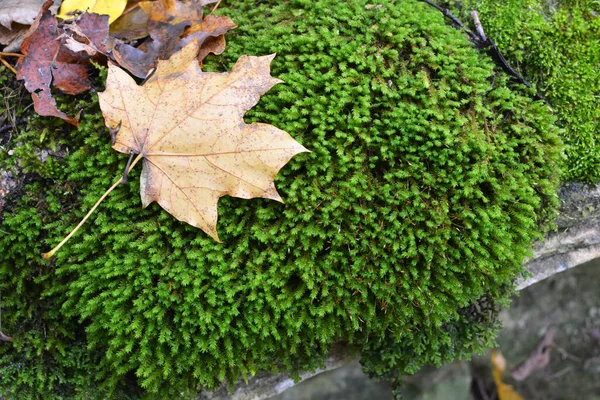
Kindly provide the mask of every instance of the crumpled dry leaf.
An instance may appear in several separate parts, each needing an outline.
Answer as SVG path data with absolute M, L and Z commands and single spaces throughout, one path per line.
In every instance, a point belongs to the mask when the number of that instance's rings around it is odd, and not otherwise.
M 19 51 L 20 46 L 27 31 L 39 13 L 45 0 L 1 0 L 0 5 L 0 44 L 5 45 L 4 52 L 15 52 Z M 57 0 L 54 5 L 50 7 L 50 11 L 55 14 L 61 4 L 61 0 Z
M 65 46 L 74 52 L 79 52 L 84 51 L 88 56 L 93 56 L 98 53 L 109 56 L 117 42 L 114 38 L 109 35 L 108 15 L 101 15 L 93 13 L 83 13 L 75 19 L 63 24 L 64 33 L 61 35 L 64 40 Z
M 203 18 L 203 6 L 217 2 L 217 0 L 192 0 L 185 2 L 174 0 L 159 0 L 155 1 L 143 1 L 138 4 L 148 16 L 149 21 L 161 22 L 168 23 L 175 26 L 181 22 L 188 21 L 193 24 L 201 22 Z
M 197 58 L 201 65 L 205 57 L 211 53 L 218 55 L 223 53 L 226 45 L 224 34 L 230 30 L 236 28 L 237 26 L 230 18 L 223 16 L 214 16 L 210 15 L 204 19 L 201 23 L 190 27 L 184 32 L 183 37 L 196 37 L 202 44 Z
M 56 102 L 52 95 L 50 87 L 51 85 L 68 94 L 77 94 L 89 89 L 91 85 L 88 79 L 88 66 L 80 56 L 63 46 L 58 39 L 64 31 L 58 27 L 56 19 L 49 10 L 53 0 L 49 0 L 44 4 L 40 13 L 25 38 L 21 47 L 21 51 L 25 56 L 20 58 L 16 66 L 17 78 L 25 81 L 25 87 L 32 95 L 35 110 L 41 115 L 48 116 L 56 116 L 76 126 L 78 125 L 78 116 L 70 117 L 57 109 Z
M 135 47 L 125 43 L 120 42 L 116 44 L 113 53 L 113 58 L 121 66 L 129 71 L 135 76 L 141 78 L 145 78 L 155 66 L 159 59 L 167 59 L 173 54 L 183 47 L 180 37 L 183 33 L 188 23 L 184 21 L 176 25 L 171 25 L 166 23 L 156 24 L 150 33 L 150 37 L 139 46 Z
M 111 23 L 117 19 L 123 12 L 127 4 L 127 0 L 63 0 L 58 17 L 64 19 L 72 18 L 79 12 L 86 12 L 109 16 L 109 23 Z
M 110 34 L 114 37 L 118 38 L 122 40 L 131 41 L 143 38 L 149 35 L 148 26 L 148 17 L 144 10 L 139 7 L 137 7 L 132 10 L 123 14 L 114 22 L 110 26 Z
M 153 2 L 144 1 L 139 3 L 139 7 L 147 14 L 147 29 L 150 37 L 139 46 L 135 47 L 125 43 L 116 43 L 112 58 L 138 78 L 145 78 L 156 65 L 157 59 L 165 60 L 194 40 L 198 41 L 200 48 L 198 58 L 200 62 L 210 53 L 220 54 L 223 50 L 225 45 L 224 34 L 237 26 L 228 17 L 214 17 L 210 16 L 203 20 L 203 6 L 217 1 L 215 0 L 195 0 L 185 3 L 175 0 L 160 0 Z M 135 31 L 124 33 L 134 36 Z
M 45 2 L 45 0 L 2 0 L 0 3 L 0 25 L 4 26 L 5 28 L 10 29 L 13 22 L 24 25 L 32 25 L 35 19 L 36 18 Z M 61 0 L 57 0 L 54 5 L 49 8 L 51 12 L 55 14 L 61 3 Z
M 524 380 L 535 371 L 544 368 L 549 362 L 553 342 L 554 330 L 552 329 L 548 329 L 539 344 L 526 360 L 512 370 L 511 375 L 515 380 L 520 381 Z
M 132 78 L 119 67 L 110 64 L 105 92 L 99 93 L 100 104 L 107 125 L 111 130 L 120 125 L 113 148 L 122 153 L 137 153 L 144 157 L 140 188 L 144 208 L 154 201 L 175 217 L 201 229 L 217 240 L 217 203 L 219 198 L 226 195 L 244 198 L 262 197 L 282 201 L 274 185 L 275 175 L 294 155 L 307 150 L 283 131 L 271 125 L 259 123 L 246 124 L 243 119 L 245 112 L 254 106 L 263 94 L 280 81 L 270 76 L 270 62 L 274 56 L 254 57 L 242 56 L 229 73 L 207 73 L 201 71 L 196 58 L 199 44 L 193 42 L 167 60 L 158 62 L 156 71 L 143 86 L 138 86 Z
M 493 349 L 491 352 L 491 360 L 493 371 L 493 375 L 496 386 L 497 391 L 499 400 L 524 400 L 513 388 L 512 386 L 508 385 L 503 382 L 502 376 L 506 368 L 506 361 L 500 352 Z

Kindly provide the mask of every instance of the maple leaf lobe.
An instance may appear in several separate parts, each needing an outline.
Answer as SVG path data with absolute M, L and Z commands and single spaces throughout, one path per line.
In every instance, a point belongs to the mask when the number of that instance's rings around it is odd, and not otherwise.
M 296 154 L 308 150 L 291 138 L 289 134 L 271 125 L 260 123 L 246 124 L 243 119 L 245 113 L 259 101 L 261 95 L 281 81 L 270 76 L 270 63 L 274 55 L 259 57 L 241 56 L 229 73 L 202 72 L 196 59 L 199 43 L 193 42 L 168 60 L 159 61 L 156 72 L 143 86 L 138 86 L 133 79 L 117 66 L 110 65 L 105 92 L 99 94 L 101 107 L 108 127 L 114 127 L 121 123 L 113 149 L 124 153 L 135 152 L 144 155 L 140 192 L 144 207 L 155 201 L 177 218 L 199 228 L 218 240 L 216 228 L 218 198 L 227 195 L 243 198 L 261 197 L 281 201 L 274 184 L 274 179 L 280 169 Z

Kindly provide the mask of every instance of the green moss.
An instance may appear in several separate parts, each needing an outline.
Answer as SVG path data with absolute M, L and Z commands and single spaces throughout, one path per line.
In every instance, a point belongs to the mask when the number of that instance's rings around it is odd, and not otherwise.
M 547 107 L 519 86 L 514 86 L 436 12 L 420 2 L 381 2 L 381 7 L 367 7 L 367 1 L 243 1 L 219 11 L 232 17 L 240 27 L 229 36 L 226 56 L 214 58 L 208 69 L 228 70 L 241 53 L 260 55 L 278 52 L 271 71 L 286 83 L 273 88 L 248 115 L 248 121 L 264 121 L 285 130 L 313 152 L 295 156 L 275 180 L 286 205 L 263 199 L 245 200 L 224 197 L 219 203 L 219 245 L 200 231 L 174 219 L 155 204 L 141 210 L 137 179 L 113 192 L 84 227 L 49 265 L 36 256 L 56 244 L 122 172 L 127 157 L 112 151 L 94 99 L 78 105 L 86 109 L 80 129 L 69 132 L 50 129 L 48 135 L 72 149 L 62 162 L 39 164 L 35 171 L 39 180 L 10 212 L 6 212 L 0 229 L 16 233 L 0 237 L 0 288 L 5 299 L 5 329 L 16 337 L 38 334 L 38 343 L 23 339 L 21 348 L 0 347 L 0 358 L 5 366 L 27 344 L 47 355 L 47 359 L 32 359 L 30 371 L 67 358 L 42 336 L 42 325 L 20 328 L 21 321 L 34 318 L 51 321 L 57 344 L 88 343 L 89 351 L 78 345 L 86 359 L 77 369 L 58 364 L 56 373 L 72 372 L 66 380 L 72 392 L 108 393 L 124 387 L 125 378 L 134 373 L 140 385 L 150 393 L 173 397 L 263 370 L 297 370 L 318 367 L 331 343 L 344 341 L 365 354 L 364 362 L 374 374 L 411 372 L 428 363 L 439 363 L 482 349 L 496 334 L 492 316 L 478 320 L 471 309 L 484 298 L 505 302 L 533 242 L 555 214 L 560 152 L 559 132 Z M 15 371 L 0 374 L 4 386 L 27 394 L 28 383 Z M 32 374 L 27 379 L 52 394 L 57 388 Z M 21 137 L 33 137 L 47 121 L 37 119 Z M 13 288 L 26 281 L 36 289 L 25 295 Z M 49 311 L 27 311 L 26 304 L 42 306 Z
M 562 0 L 550 2 L 545 0 L 511 0 L 505 1 L 483 0 L 461 0 L 450 3 L 459 4 L 464 22 L 470 20 L 469 13 L 472 9 L 478 10 L 487 34 L 495 41 L 513 66 L 538 87 L 555 109 L 560 123 L 564 128 L 562 138 L 566 146 L 567 162 L 564 179 L 585 181 L 593 183 L 600 181 L 600 66 L 600 1 Z

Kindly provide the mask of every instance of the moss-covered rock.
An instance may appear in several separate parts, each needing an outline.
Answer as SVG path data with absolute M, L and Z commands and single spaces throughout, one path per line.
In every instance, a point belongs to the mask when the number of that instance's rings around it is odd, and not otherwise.
M 0 287 L 4 302 L 4 329 L 15 338 L 14 346 L 0 346 L 1 383 L 14 397 L 71 396 L 136 396 L 120 392 L 134 373 L 144 390 L 173 397 L 266 369 L 295 371 L 318 366 L 330 344 L 343 340 L 365 354 L 364 362 L 373 373 L 412 372 L 425 363 L 440 363 L 482 348 L 494 337 L 493 305 L 506 301 L 531 245 L 554 214 L 561 147 L 553 117 L 546 106 L 521 87 L 513 85 L 435 10 L 417 1 L 350 2 L 293 0 L 287 1 L 239 1 L 218 11 L 233 18 L 239 26 L 228 38 L 227 54 L 207 65 L 208 69 L 228 70 L 240 54 L 262 55 L 276 52 L 272 74 L 286 82 L 267 93 L 246 119 L 270 123 L 287 131 L 313 153 L 297 155 L 275 180 L 286 205 L 266 200 L 221 199 L 218 244 L 198 230 L 175 220 L 155 204 L 141 210 L 137 180 L 113 192 L 82 230 L 50 263 L 42 262 L 37 254 L 55 245 L 122 172 L 127 158 L 111 150 L 94 95 L 89 95 L 76 106 L 85 108 L 80 129 L 65 132 L 63 123 L 37 119 L 10 141 L 15 154 L 0 153 L 2 166 L 13 165 L 16 157 L 33 176 L 24 196 L 6 212 L 0 229 L 12 233 L 0 236 Z M 65 158 L 36 162 L 35 147 L 45 124 L 44 143 L 69 147 Z
M 566 146 L 567 164 L 563 180 L 597 183 L 600 178 L 600 1 L 560 0 L 556 1 L 540 0 L 455 0 L 449 2 L 466 23 L 470 20 L 470 10 L 478 10 L 487 34 L 497 43 L 511 64 L 542 92 L 556 111 L 560 125 L 564 127 L 562 138 Z

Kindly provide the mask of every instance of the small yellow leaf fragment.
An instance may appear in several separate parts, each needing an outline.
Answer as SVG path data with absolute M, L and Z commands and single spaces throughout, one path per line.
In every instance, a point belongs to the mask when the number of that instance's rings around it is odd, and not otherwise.
M 109 15 L 109 23 L 111 23 L 117 19 L 124 11 L 128 0 L 64 0 L 60 9 L 58 16 L 59 18 L 66 19 L 72 18 L 74 13 L 78 11 L 94 13 L 102 15 Z
M 506 368 L 506 361 L 502 354 L 499 351 L 493 350 L 491 352 L 491 361 L 493 369 L 493 375 L 497 390 L 499 400 L 524 400 L 513 388 L 513 387 L 503 382 L 502 375 Z

